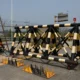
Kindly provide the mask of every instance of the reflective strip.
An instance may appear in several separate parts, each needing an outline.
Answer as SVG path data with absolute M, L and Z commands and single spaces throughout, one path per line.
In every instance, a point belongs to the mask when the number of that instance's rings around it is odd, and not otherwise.
M 31 38 L 31 34 L 30 32 L 28 38 Z
M 34 25 L 34 28 L 38 28 L 38 25 Z
M 22 29 L 22 26 L 19 26 L 20 29 Z
M 37 54 L 37 58 L 41 58 L 42 56 L 43 55 Z
M 69 31 L 65 36 L 66 37 L 68 37 L 70 33 Z
M 16 37 L 17 33 L 14 33 L 14 39 Z
M 46 28 L 48 26 L 46 25 L 42 25 L 43 28 Z
M 63 54 L 59 53 L 58 56 L 63 56 Z
M 69 23 L 63 25 L 66 27 L 70 27 L 72 25 Z
M 54 57 L 48 57 L 48 60 L 54 60 Z
M 54 27 L 59 27 L 59 24 L 54 24 Z
M 72 46 L 72 53 L 76 53 L 77 49 L 77 47 L 76 46 Z
M 49 44 L 46 44 L 46 50 L 50 49 L 49 48 Z
M 59 59 L 59 62 L 65 62 L 65 59 Z
M 26 48 L 30 47 L 29 46 L 29 43 L 26 43 Z
M 23 54 L 23 52 L 19 52 L 19 54 Z
M 25 26 L 25 28 L 29 28 L 29 26 Z
M 12 46 L 14 46 L 14 42 L 12 42 Z
M 74 38 L 72 39 L 77 39 L 78 38 L 78 34 L 76 33 L 74 33 Z
M 51 36 L 51 32 L 48 32 L 48 38 L 52 37 Z

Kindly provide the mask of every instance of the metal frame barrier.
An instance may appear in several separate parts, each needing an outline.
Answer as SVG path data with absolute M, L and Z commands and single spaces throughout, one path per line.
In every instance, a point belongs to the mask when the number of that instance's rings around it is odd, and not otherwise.
M 78 59 L 80 59 L 80 33 L 79 31 L 80 23 L 68 23 L 66 24 L 60 24 L 46 25 L 42 25 L 26 26 L 16 26 L 15 29 L 14 38 L 12 44 L 11 51 L 10 55 L 19 55 L 21 54 L 25 56 L 34 57 L 44 59 L 46 59 L 50 61 L 55 61 L 60 62 L 67 63 L 68 67 L 67 65 L 68 69 L 72 69 L 76 67 L 78 64 Z M 68 54 L 68 52 L 64 46 L 65 43 L 69 48 L 69 44 L 67 43 L 67 39 L 68 39 L 71 33 L 75 34 L 73 36 L 73 41 L 71 55 Z M 72 29 L 63 37 L 61 36 L 57 30 L 57 28 L 59 28 L 60 27 L 72 27 Z M 47 28 L 47 30 L 45 32 L 41 33 L 38 32 L 39 28 Z M 15 48 L 15 43 L 17 36 L 19 37 L 19 43 L 18 41 L 19 48 L 17 45 Z M 21 30 L 22 29 L 27 29 L 27 31 L 25 35 L 23 37 Z M 59 50 L 63 48 L 65 52 L 65 54 L 61 53 L 58 53 Z M 59 38 L 62 40 L 58 41 L 58 43 L 56 42 L 58 37 Z M 55 56 L 62 56 L 63 58 L 58 58 L 60 57 L 56 58 Z M 23 42 L 23 38 L 25 38 L 25 41 L 23 45 Z M 42 49 L 44 49 L 43 44 L 45 44 L 45 50 Z M 59 45 L 63 46 L 60 48 L 58 48 Z M 51 48 L 51 44 L 53 45 Z M 67 59 L 65 59 L 66 56 Z

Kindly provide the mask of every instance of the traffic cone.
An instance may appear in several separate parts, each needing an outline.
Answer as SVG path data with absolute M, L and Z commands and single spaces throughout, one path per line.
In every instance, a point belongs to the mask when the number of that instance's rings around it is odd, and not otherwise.
M 24 61 L 23 63 L 22 59 L 16 59 L 16 63 L 17 65 L 15 66 L 19 67 L 24 66 Z
M 23 69 L 25 72 L 32 73 L 32 70 L 30 66 L 28 65 L 26 66 L 24 66 Z
M 47 69 L 45 71 L 46 78 L 50 78 L 55 75 L 55 73 Z
M 32 70 L 30 66 L 28 67 L 29 73 L 32 73 Z
M 8 64 L 8 59 L 6 58 L 4 59 L 2 59 L 2 63 L 4 64 Z

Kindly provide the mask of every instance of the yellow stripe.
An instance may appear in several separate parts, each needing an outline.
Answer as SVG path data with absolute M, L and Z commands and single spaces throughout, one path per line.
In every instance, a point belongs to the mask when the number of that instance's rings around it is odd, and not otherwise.
M 36 50 L 32 49 L 31 48 L 31 52 L 34 52 Z
M 28 53 L 28 56 L 32 57 L 33 54 L 32 53 Z
M 28 39 L 29 38 L 31 38 L 31 34 L 33 33 L 29 33 Z
M 59 59 L 60 62 L 65 62 L 65 59 Z
M 21 36 L 20 33 L 18 33 L 19 37 Z
M 34 31 L 34 36 L 37 37 L 36 33 Z
M 74 37 L 72 38 L 77 40 L 78 38 L 78 34 L 76 33 L 74 33 Z
M 22 29 L 22 26 L 19 26 L 20 29 Z
M 59 27 L 59 24 L 54 24 L 54 27 Z
M 26 43 L 26 48 L 30 47 L 29 46 L 29 43 Z
M 43 54 L 42 53 L 42 52 L 39 48 L 39 53 Z
M 64 24 L 64 26 L 69 27 L 72 25 L 69 23 L 66 24 Z
M 16 37 L 17 33 L 14 33 L 14 39 Z
M 49 55 L 48 60 L 54 60 L 54 57 L 50 57 Z
M 17 52 L 17 50 L 14 50 L 13 53 L 16 54 Z
M 51 51 L 53 51 L 57 48 L 55 46 L 54 49 L 53 47 Z
M 41 37 L 42 37 L 46 34 L 44 33 L 46 32 L 42 33 Z
M 42 25 L 42 27 L 46 28 L 48 26 L 46 25 Z
M 76 46 L 72 46 L 72 51 L 73 55 L 75 52 L 76 54 L 77 48 Z
M 48 32 L 48 38 L 52 37 L 51 36 L 51 32 Z
M 29 26 L 25 26 L 25 28 L 29 28 Z
M 22 47 L 24 47 L 24 44 L 22 42 Z
M 80 59 L 80 57 L 78 56 L 75 58 Z
M 63 54 L 61 53 L 59 53 L 58 56 L 63 56 Z
M 66 54 L 67 52 L 67 51 L 65 47 L 63 47 L 63 48 L 65 52 Z
M 43 55 L 37 54 L 37 58 L 41 58 L 42 56 Z
M 46 44 L 46 50 L 50 49 L 49 48 L 49 44 Z
M 69 32 L 64 36 L 67 37 L 70 35 L 70 32 Z
M 12 42 L 12 46 L 14 46 L 14 42 Z
M 22 55 L 23 53 L 24 52 L 20 52 L 18 53 Z
M 38 28 L 38 25 L 34 25 L 34 28 Z
M 55 31 L 54 33 L 57 38 L 58 36 L 56 32 Z

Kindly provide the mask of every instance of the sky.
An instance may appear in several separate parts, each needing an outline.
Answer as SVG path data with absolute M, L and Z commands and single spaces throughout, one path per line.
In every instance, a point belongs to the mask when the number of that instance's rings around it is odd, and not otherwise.
M 77 22 L 80 22 L 80 0 L 13 0 L 13 15 L 12 13 L 14 24 L 15 22 L 19 23 L 24 22 L 22 23 L 29 22 L 35 24 L 53 24 L 54 22 L 54 16 L 58 14 L 59 13 L 64 12 L 62 13 L 67 13 L 69 14 L 69 18 L 68 18 L 70 23 L 73 22 L 73 18 L 75 17 L 77 18 Z M 2 18 L 6 23 L 10 22 L 11 18 L 11 0 L 0 0 L 0 15 Z

